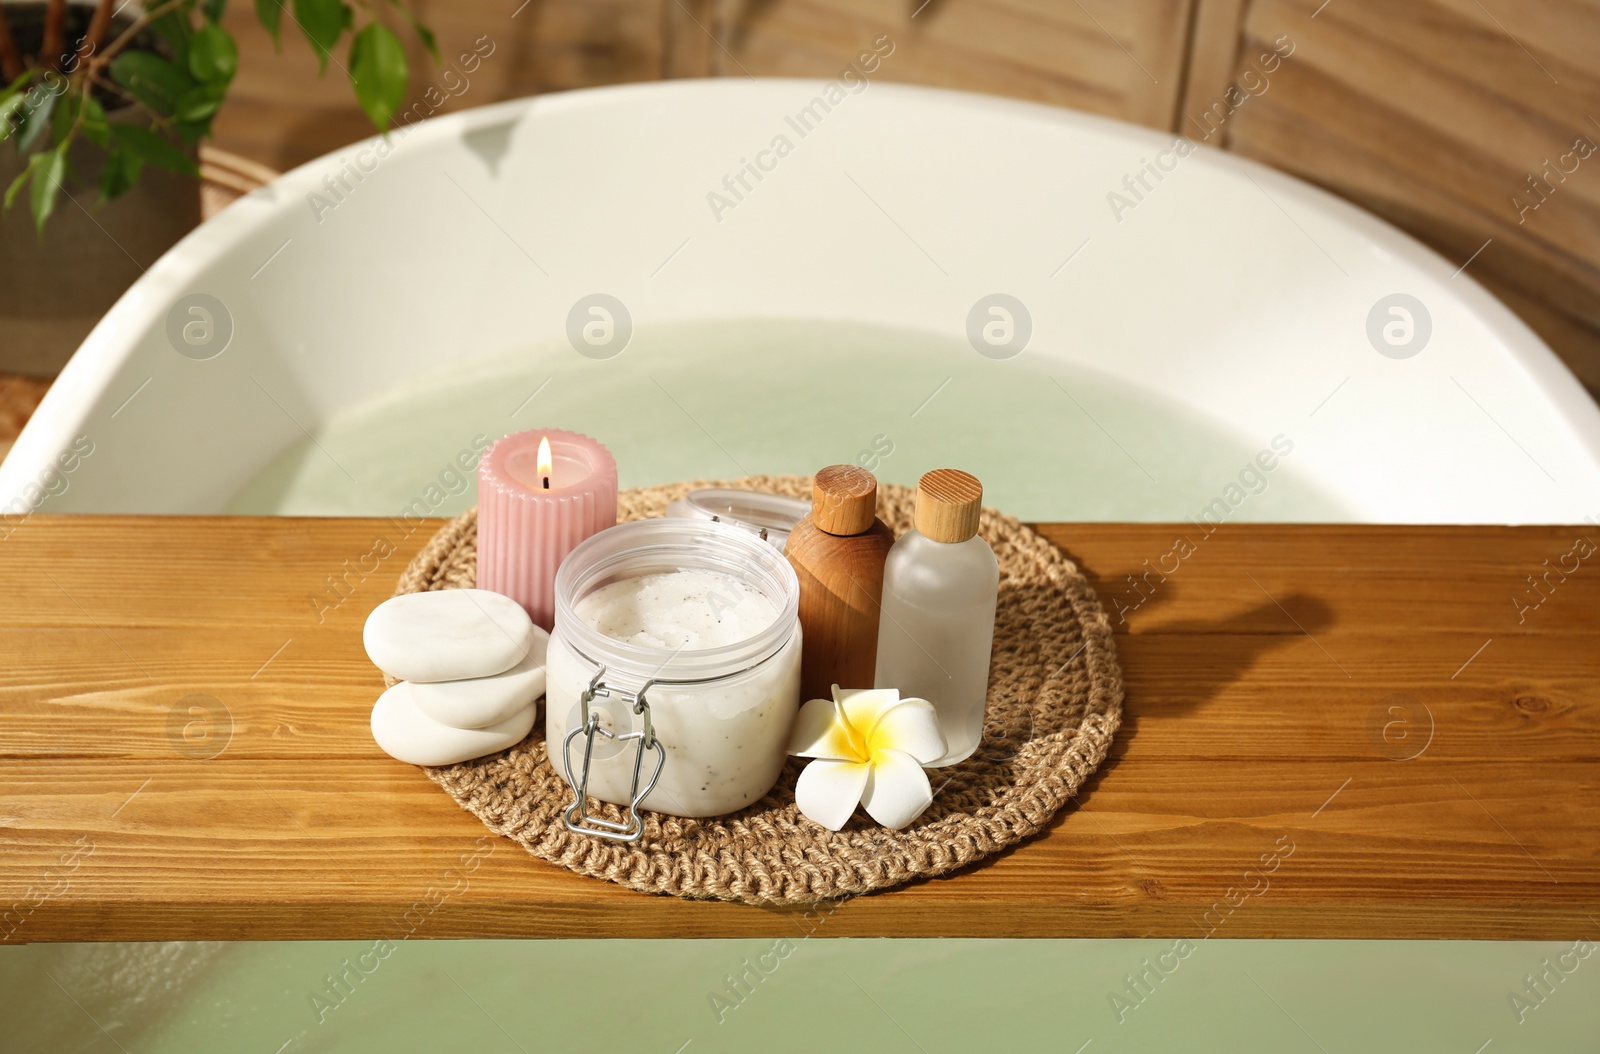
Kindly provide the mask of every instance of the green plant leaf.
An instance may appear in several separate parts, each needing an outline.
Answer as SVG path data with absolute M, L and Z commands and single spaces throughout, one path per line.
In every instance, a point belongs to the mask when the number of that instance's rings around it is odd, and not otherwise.
M 348 24 L 350 12 L 342 0 L 293 0 L 293 16 L 312 45 L 318 59 L 320 72 L 325 72 L 330 52 Z
M 422 23 L 402 0 L 390 0 L 391 5 L 405 17 L 433 59 L 435 63 L 442 64 L 442 57 L 437 44 L 435 36 L 431 29 Z
M 201 121 L 188 122 L 182 121 L 174 121 L 172 129 L 188 147 L 195 147 L 202 139 L 211 134 L 212 118 L 207 118 Z
M 238 54 L 234 40 L 227 31 L 216 25 L 207 25 L 198 30 L 191 39 L 188 56 L 188 69 L 193 77 L 204 84 L 213 85 L 226 85 L 232 78 L 237 70 Z
M 274 42 L 275 50 L 281 50 L 281 18 L 283 11 L 281 0 L 255 0 L 255 11 L 259 22 L 268 31 Z
M 36 100 L 23 119 L 22 127 L 17 146 L 19 152 L 25 154 L 29 152 L 49 127 L 58 96 L 53 92 L 48 91 L 32 97 Z
M 171 115 L 178 99 L 197 83 L 186 68 L 147 51 L 127 50 L 118 55 L 112 62 L 110 68 L 112 79 L 153 109 L 164 115 Z
M 199 169 L 195 161 L 166 138 L 151 130 L 131 125 L 114 125 L 111 130 L 114 141 L 144 162 L 163 168 L 191 175 L 199 175 Z
M 22 74 L 0 90 L 0 142 L 4 142 L 14 134 L 21 119 L 21 111 L 27 97 L 23 89 L 38 71 L 34 70 L 25 70 Z
M 200 8 L 205 18 L 211 23 L 215 24 L 221 21 L 227 7 L 227 0 L 202 0 Z
M 100 201 L 105 202 L 115 199 L 132 187 L 139 177 L 143 163 L 137 155 L 119 146 L 113 146 L 107 154 L 100 176 Z
M 381 130 L 387 129 L 389 121 L 403 102 L 408 76 L 408 67 L 403 46 L 394 33 L 381 24 L 371 23 L 360 31 L 352 41 L 349 73 L 358 102 L 376 127 Z
M 193 6 L 193 0 L 187 0 L 177 9 L 170 10 L 150 23 L 149 30 L 167 44 L 171 51 L 171 58 L 180 68 L 187 67 L 187 51 L 192 32 L 190 13 Z
M 85 100 L 82 109 L 80 129 L 87 140 L 102 148 L 108 146 L 110 139 L 110 132 L 108 120 L 102 105 L 91 93 Z
M 51 127 L 51 143 L 58 144 L 66 138 L 75 120 L 79 96 L 71 93 L 64 93 L 53 109 Z
M 20 110 L 25 100 L 25 96 L 20 91 L 0 97 L 0 143 L 11 137 L 14 130 L 13 119 Z
M 15 132 L 22 118 L 21 110 L 27 99 L 24 89 L 37 74 L 37 70 L 26 70 L 0 91 L 0 143 L 10 138 Z
M 207 124 L 217 111 L 225 97 L 227 89 L 225 84 L 203 84 L 189 90 L 177 100 L 174 110 L 174 118 L 182 124 Z
M 44 159 L 35 170 L 31 180 L 30 189 L 31 209 L 37 233 L 41 238 L 44 226 L 53 212 L 66 172 L 66 142 L 54 149 L 35 156 L 35 160 Z
M 14 92 L 19 92 L 42 71 L 30 69 L 24 71 L 0 92 L 0 97 L 7 96 Z
M 0 204 L 6 210 L 12 208 L 22 189 L 28 182 L 46 155 L 36 154 L 29 158 L 28 163 L 9 185 Z

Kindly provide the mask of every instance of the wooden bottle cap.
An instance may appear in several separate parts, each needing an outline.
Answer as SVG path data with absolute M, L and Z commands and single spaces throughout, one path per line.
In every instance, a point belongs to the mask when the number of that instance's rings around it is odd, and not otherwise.
M 946 543 L 961 543 L 973 537 L 978 533 L 982 494 L 982 483 L 969 473 L 953 469 L 938 469 L 925 474 L 918 483 L 914 521 L 917 531 L 931 540 Z
M 871 527 L 876 517 L 876 501 L 877 481 L 872 473 L 855 465 L 832 465 L 819 471 L 814 478 L 812 520 L 816 527 L 830 535 L 849 536 L 863 533 Z

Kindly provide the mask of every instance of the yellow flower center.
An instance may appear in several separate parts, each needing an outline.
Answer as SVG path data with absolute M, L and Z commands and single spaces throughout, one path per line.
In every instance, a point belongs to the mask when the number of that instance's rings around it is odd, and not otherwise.
M 852 724 L 841 708 L 839 714 L 839 719 L 844 729 L 847 746 L 855 761 L 862 764 L 875 765 L 883 752 L 892 746 L 879 731 L 881 723 L 878 719 L 879 715 L 873 715 L 871 727 L 864 731 Z

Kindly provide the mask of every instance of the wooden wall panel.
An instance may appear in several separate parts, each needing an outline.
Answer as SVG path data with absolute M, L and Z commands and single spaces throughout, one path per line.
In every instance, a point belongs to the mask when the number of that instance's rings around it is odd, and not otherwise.
M 717 25 L 717 0 L 663 0 L 662 25 L 662 78 L 711 76 L 716 68 L 721 47 L 712 28 Z
M 1208 127 L 1202 116 L 1217 100 L 1224 99 L 1236 76 L 1247 0 L 1196 0 L 1181 110 L 1175 129 L 1203 141 Z
M 1182 90 L 1192 0 L 1151 0 L 1133 5 L 1104 0 L 854 0 L 734 0 L 719 7 L 716 32 L 726 50 L 717 55 L 716 72 L 762 76 L 833 77 L 865 46 L 885 35 L 896 45 L 875 75 L 887 80 L 951 87 L 1036 100 L 1161 127 L 1171 125 Z
M 412 76 L 408 107 L 432 98 L 440 113 L 548 91 L 657 79 L 664 75 L 663 29 L 664 7 L 670 0 L 414 0 L 419 17 L 435 31 L 444 62 L 436 65 L 402 24 L 393 25 L 407 43 Z M 370 135 L 374 130 L 356 104 L 345 72 L 331 61 L 326 75 L 319 78 L 314 54 L 289 17 L 283 20 L 283 44 L 277 55 L 267 34 L 255 21 L 251 4 L 233 3 L 224 18 L 240 45 L 240 69 L 232 95 L 216 121 L 216 146 L 283 170 Z M 467 73 L 460 58 L 477 47 L 492 49 Z M 346 47 L 332 57 L 339 63 L 348 63 Z
M 1538 5 L 1448 0 L 1396 4 L 1370 0 L 1254 0 L 1247 7 L 1235 68 L 1283 34 L 1294 40 L 1295 51 L 1272 76 L 1270 88 L 1240 107 L 1229 124 L 1226 147 L 1324 186 L 1401 226 L 1460 263 L 1482 249 L 1468 273 L 1508 300 L 1592 389 L 1600 390 L 1600 122 L 1600 78 L 1593 67 L 1600 50 L 1600 2 L 1574 0 Z

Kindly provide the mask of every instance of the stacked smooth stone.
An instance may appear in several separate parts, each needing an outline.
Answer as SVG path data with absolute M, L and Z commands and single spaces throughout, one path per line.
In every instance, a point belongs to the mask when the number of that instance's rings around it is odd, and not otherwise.
M 371 713 L 371 728 L 375 741 L 388 754 L 403 762 L 427 766 L 448 765 L 505 750 L 524 739 L 536 721 L 537 701 L 545 689 L 545 664 L 549 637 L 516 601 L 497 593 L 478 589 L 448 589 L 396 596 L 375 608 L 364 626 L 364 644 L 370 659 L 382 672 L 400 681 L 381 695 Z

